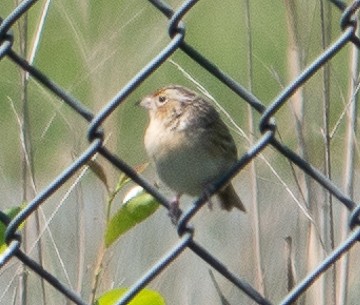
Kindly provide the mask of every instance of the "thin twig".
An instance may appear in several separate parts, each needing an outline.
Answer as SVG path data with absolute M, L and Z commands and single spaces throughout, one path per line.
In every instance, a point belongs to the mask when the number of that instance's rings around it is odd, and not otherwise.
M 359 84 L 359 70 L 358 66 L 359 62 L 359 49 L 353 45 L 350 50 L 350 66 L 349 71 L 351 76 L 350 80 L 348 97 L 349 103 L 346 107 L 346 135 L 345 156 L 344 185 L 344 190 L 349 197 L 353 198 L 354 193 L 355 159 L 357 124 L 357 108 Z M 339 282 L 338 305 L 346 305 L 348 302 L 348 288 L 349 280 L 348 276 L 349 272 L 349 259 L 350 261 L 349 253 L 344 255 L 339 267 L 340 274 L 339 275 Z M 347 225 L 343 225 L 341 232 L 341 241 L 345 240 L 349 232 L 349 228 Z M 348 221 L 348 211 L 344 209 L 341 215 L 341 223 L 346 224 Z M 357 33 L 359 33 L 359 29 L 357 29 Z
M 330 64 L 326 64 L 323 68 L 323 116 L 323 133 L 325 150 L 324 151 L 324 171 L 326 176 L 330 179 L 332 178 L 331 157 L 331 149 L 330 126 L 329 128 L 330 120 Z M 333 250 L 335 246 L 334 235 L 333 199 L 329 192 L 325 191 L 325 209 L 322 209 L 321 217 L 322 219 L 323 235 L 330 249 L 326 250 Z M 321 30 L 322 44 L 324 51 L 330 43 L 331 39 L 331 10 L 329 2 L 321 0 L 320 5 Z M 334 265 L 331 269 L 331 273 L 323 277 L 324 283 L 323 290 L 324 304 L 335 304 L 336 300 L 336 270 Z M 328 210 L 328 215 L 325 214 Z M 330 287 L 327 290 L 326 287 Z
M 262 256 L 260 236 L 261 236 L 261 225 L 259 212 L 258 191 L 259 193 L 258 186 L 256 164 L 254 160 L 249 164 L 250 168 L 250 173 L 252 193 L 252 201 L 253 215 L 254 237 L 254 246 L 256 259 L 255 261 L 256 275 L 257 287 L 262 295 L 266 296 L 266 288 L 262 262 Z M 248 62 L 247 61 L 248 71 L 248 85 L 250 91 L 253 86 L 253 69 L 254 65 L 253 60 L 253 45 L 251 17 L 250 9 L 251 9 L 249 0 L 245 0 L 245 21 L 247 30 L 248 48 L 247 56 Z M 249 141 L 251 147 L 255 142 L 254 133 L 255 135 L 255 125 L 252 106 L 248 105 L 248 111 Z

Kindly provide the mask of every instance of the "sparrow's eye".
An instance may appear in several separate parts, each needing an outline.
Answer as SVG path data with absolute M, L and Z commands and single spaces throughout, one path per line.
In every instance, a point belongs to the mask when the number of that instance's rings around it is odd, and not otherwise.
M 166 101 L 166 97 L 164 96 L 159 96 L 158 100 L 159 100 L 160 103 L 162 103 Z

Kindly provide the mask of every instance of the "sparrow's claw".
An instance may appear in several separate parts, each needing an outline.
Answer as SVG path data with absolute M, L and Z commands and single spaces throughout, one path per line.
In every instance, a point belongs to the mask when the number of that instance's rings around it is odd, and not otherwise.
M 181 209 L 179 207 L 179 203 L 180 195 L 179 195 L 175 197 L 175 198 L 171 203 L 170 201 L 169 211 L 168 215 L 169 215 L 173 224 L 175 225 L 177 224 L 180 217 L 182 213 Z

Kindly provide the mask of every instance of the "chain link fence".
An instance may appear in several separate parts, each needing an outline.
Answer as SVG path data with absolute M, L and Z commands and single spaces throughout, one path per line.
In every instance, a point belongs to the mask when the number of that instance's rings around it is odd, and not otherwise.
M 294 304 L 307 290 L 315 282 L 345 254 L 356 244 L 360 237 L 359 217 L 360 207 L 342 190 L 326 175 L 322 173 L 300 155 L 282 143 L 277 134 L 277 127 L 275 117 L 278 111 L 288 104 L 294 93 L 319 72 L 340 50 L 350 45 L 360 48 L 360 41 L 357 35 L 357 16 L 360 0 L 349 4 L 339 1 L 329 1 L 333 7 L 343 12 L 340 22 L 342 34 L 330 45 L 289 84 L 285 87 L 271 103 L 266 105 L 240 84 L 220 69 L 185 40 L 186 31 L 183 19 L 198 1 L 186 1 L 175 11 L 165 2 L 158 0 L 148 0 L 154 7 L 169 20 L 167 31 L 171 38 L 170 42 L 134 77 L 97 113 L 94 113 L 78 100 L 58 85 L 44 73 L 19 55 L 13 48 L 15 38 L 12 28 L 33 6 L 38 1 L 24 0 L 8 16 L 4 16 L 0 25 L 0 61 L 9 60 L 26 72 L 37 82 L 57 96 L 64 102 L 79 116 L 88 122 L 88 139 L 90 143 L 85 151 L 55 179 L 51 182 L 11 220 L 1 211 L 0 220 L 6 227 L 6 248 L 0 257 L 0 269 L 12 260 L 18 260 L 76 304 L 88 304 L 80 295 L 58 280 L 57 275 L 45 269 L 22 250 L 21 225 L 65 183 L 91 160 L 95 154 L 99 154 L 120 171 L 124 173 L 153 196 L 168 210 L 170 203 L 157 188 L 117 155 L 105 147 L 104 142 L 106 135 L 101 127 L 110 116 L 130 94 L 175 52 L 180 49 L 198 65 L 211 74 L 249 104 L 261 117 L 257 128 L 261 135 L 246 153 L 242 155 L 236 164 L 221 180 L 214 183 L 204 195 L 197 199 L 191 207 L 184 211 L 177 225 L 178 242 L 155 263 L 150 270 L 137 280 L 116 304 L 127 304 L 169 265 L 176 264 L 178 257 L 185 251 L 191 251 L 219 273 L 256 303 L 265 305 L 274 304 L 245 279 L 231 270 L 218 258 L 193 238 L 198 229 L 190 224 L 194 216 L 204 205 L 209 194 L 213 194 L 260 154 L 266 148 L 270 146 L 314 180 L 329 194 L 335 197 L 350 213 L 349 222 L 342 225 L 350 227 L 349 234 L 343 242 L 335 247 L 317 267 L 298 283 L 294 284 L 290 291 L 279 304 Z

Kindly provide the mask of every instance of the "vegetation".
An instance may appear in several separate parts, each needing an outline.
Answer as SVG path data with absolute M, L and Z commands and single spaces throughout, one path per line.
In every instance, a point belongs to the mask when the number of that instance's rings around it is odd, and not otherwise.
M 318 184 L 270 147 L 235 177 L 234 184 L 249 212 L 245 215 L 235 212 L 229 214 L 215 207 L 213 211 L 204 208 L 194 217 L 195 239 L 231 269 L 249 282 L 274 303 L 280 302 L 290 289 L 319 264 L 349 233 L 347 222 L 349 214 L 345 207 Z M 66 183 L 29 218 L 22 228 L 22 249 L 91 304 L 109 304 L 106 300 L 121 295 L 178 240 L 177 232 L 163 208 L 156 209 L 158 205 L 148 195 L 132 202 L 135 209 L 145 203 L 149 213 L 129 220 L 129 227 L 119 228 L 115 220 L 132 214 L 122 206 L 124 196 L 136 185 L 131 182 L 119 183 L 126 178 L 101 157 L 97 157 Z M 121 88 L 169 42 L 166 18 L 147 1 L 63 1 L 39 1 L 14 27 L 14 49 L 96 114 L 114 97 Z M 238 82 L 253 92 L 266 106 L 341 34 L 340 24 L 341 12 L 328 1 L 259 1 L 212 0 L 199 2 L 185 17 L 186 41 Z M 23 203 L 31 200 L 52 181 L 88 147 L 87 134 L 88 123 L 49 91 L 31 78 L 5 57 L 0 62 L 0 136 L 2 143 L 0 154 L 0 178 L 1 210 L 16 211 Z M 275 115 L 280 140 L 299 154 L 333 181 L 345 193 L 357 201 L 358 145 L 356 137 L 357 125 L 357 49 L 349 44 L 307 82 Z M 260 116 L 243 100 L 179 50 L 135 90 L 104 123 L 106 147 L 132 166 L 147 163 L 142 141 L 147 118 L 145 112 L 135 106 L 135 102 L 146 93 L 170 83 L 179 83 L 208 95 L 218 106 L 234 134 L 241 156 L 261 137 L 258 127 Z M 230 304 L 248 304 L 250 299 L 217 273 L 209 273 L 209 266 L 187 250 L 150 284 L 147 291 L 160 304 L 219 304 L 219 299 Z M 352 304 L 360 298 L 358 286 L 359 257 L 347 255 L 316 282 L 298 302 L 302 304 Z M 13 259 L 0 272 L 0 304 L 64 304 L 63 296 Z M 0 7 L 0 16 L 7 16 L 16 6 L 16 1 L 5 0 Z M 141 173 L 151 181 L 156 181 L 153 168 L 149 166 Z M 186 209 L 192 203 L 191 198 L 183 198 L 182 208 Z M 172 193 L 160 184 L 160 190 L 170 199 Z M 176 9 L 183 1 L 173 0 L 168 2 Z

